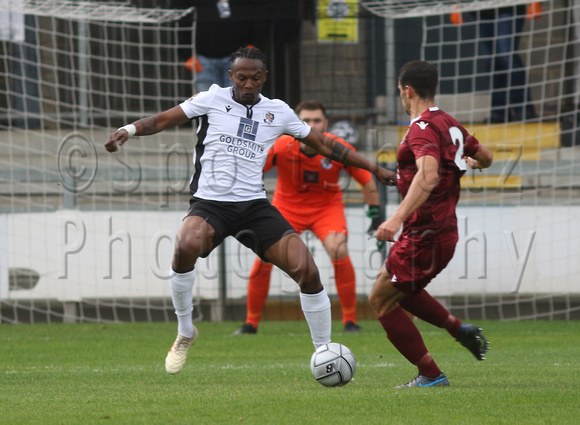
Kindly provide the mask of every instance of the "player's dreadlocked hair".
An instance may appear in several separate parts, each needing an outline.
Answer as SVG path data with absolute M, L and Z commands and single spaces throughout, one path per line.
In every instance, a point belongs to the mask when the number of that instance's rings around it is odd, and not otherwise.
M 230 55 L 229 61 L 233 64 L 237 59 L 254 59 L 259 60 L 263 63 L 266 68 L 268 59 L 266 55 L 260 50 L 256 48 L 252 47 L 243 47 L 240 48 Z

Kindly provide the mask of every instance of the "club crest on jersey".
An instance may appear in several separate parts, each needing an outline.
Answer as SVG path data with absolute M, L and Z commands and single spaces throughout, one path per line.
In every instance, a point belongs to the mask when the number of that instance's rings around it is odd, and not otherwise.
M 331 160 L 325 157 L 324 156 L 321 160 L 321 167 L 326 170 L 328 170 L 332 168 L 332 164 Z
M 246 118 L 241 117 L 239 125 L 237 136 L 244 139 L 248 140 L 255 141 L 257 132 L 258 130 L 259 122 Z
M 264 122 L 268 124 L 272 124 L 273 123 L 275 119 L 275 115 L 274 114 L 270 112 L 266 112 L 264 116 Z
M 415 123 L 422 129 L 420 130 L 425 130 L 429 124 L 430 123 L 426 123 L 423 121 L 422 121 Z

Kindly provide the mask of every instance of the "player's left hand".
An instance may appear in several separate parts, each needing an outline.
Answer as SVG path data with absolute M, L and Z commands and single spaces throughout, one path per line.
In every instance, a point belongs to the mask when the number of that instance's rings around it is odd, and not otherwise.
M 379 182 L 386 185 L 392 186 L 396 185 L 396 173 L 383 167 L 377 166 L 376 170 L 373 171 Z

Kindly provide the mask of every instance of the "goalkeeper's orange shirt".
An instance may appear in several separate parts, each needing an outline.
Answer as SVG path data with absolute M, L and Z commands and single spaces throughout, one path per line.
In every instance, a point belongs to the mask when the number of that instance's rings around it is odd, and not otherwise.
M 334 206 L 343 206 L 342 197 L 342 192 L 339 182 L 340 173 L 343 169 L 361 185 L 367 184 L 372 178 L 371 173 L 365 170 L 345 165 L 331 160 L 319 154 L 309 156 L 300 151 L 300 142 L 291 136 L 285 135 L 278 138 L 268 153 L 264 169 L 264 173 L 275 167 L 278 167 L 278 178 L 273 200 L 273 204 L 301 215 L 312 213 L 319 209 Z M 343 140 L 329 133 L 324 134 L 338 141 L 354 151 L 354 148 Z M 355 184 L 351 179 L 344 186 Z

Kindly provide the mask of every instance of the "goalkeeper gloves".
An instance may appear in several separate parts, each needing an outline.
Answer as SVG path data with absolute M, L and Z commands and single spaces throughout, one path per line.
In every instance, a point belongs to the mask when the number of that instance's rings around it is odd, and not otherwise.
M 384 215 L 382 210 L 379 205 L 368 205 L 366 213 L 367 217 L 368 217 L 372 220 L 370 225 L 366 233 L 372 236 L 384 220 Z M 377 247 L 379 251 L 382 251 L 385 245 L 385 241 L 381 241 L 377 240 Z

